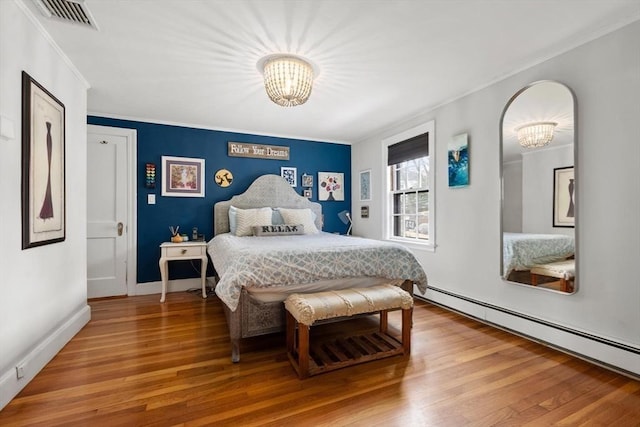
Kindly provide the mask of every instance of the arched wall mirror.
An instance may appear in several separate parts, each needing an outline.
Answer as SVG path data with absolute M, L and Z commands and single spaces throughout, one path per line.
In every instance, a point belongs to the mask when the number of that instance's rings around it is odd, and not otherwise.
M 576 106 L 574 94 L 565 85 L 551 81 L 540 81 L 527 86 L 513 96 L 504 109 L 501 121 L 501 171 L 502 199 L 501 228 L 502 236 L 501 271 L 503 279 L 517 284 L 569 294 L 577 291 L 576 220 L 578 210 L 576 204 L 576 149 L 577 145 L 575 127 Z

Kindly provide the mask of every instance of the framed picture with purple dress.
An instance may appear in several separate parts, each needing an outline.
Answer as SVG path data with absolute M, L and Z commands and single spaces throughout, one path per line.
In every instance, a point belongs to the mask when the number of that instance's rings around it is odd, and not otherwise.
M 65 181 L 65 105 L 23 70 L 22 75 L 22 249 L 64 241 L 66 236 Z
M 575 187 L 574 166 L 554 168 L 553 210 L 553 227 L 575 227 Z

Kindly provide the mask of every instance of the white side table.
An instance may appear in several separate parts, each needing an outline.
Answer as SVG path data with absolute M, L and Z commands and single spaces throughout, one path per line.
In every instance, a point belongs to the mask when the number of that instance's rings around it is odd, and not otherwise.
M 165 302 L 166 291 L 168 278 L 168 261 L 182 260 L 201 259 L 202 298 L 206 298 L 206 273 L 208 260 L 206 250 L 207 245 L 206 242 L 190 242 L 175 243 L 167 242 L 160 244 L 161 254 L 159 264 L 162 282 L 162 292 L 160 302 L 163 303 Z

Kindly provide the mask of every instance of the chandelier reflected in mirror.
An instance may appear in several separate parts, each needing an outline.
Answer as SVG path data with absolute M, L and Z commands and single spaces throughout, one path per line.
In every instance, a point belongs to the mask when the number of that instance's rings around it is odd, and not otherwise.
M 525 148 L 533 148 L 545 146 L 553 139 L 554 130 L 557 125 L 555 122 L 535 122 L 537 123 L 532 123 L 521 126 L 515 129 L 517 133 L 517 138 L 520 145 Z
M 270 55 L 261 59 L 258 63 L 258 69 L 263 73 L 265 89 L 269 98 L 275 103 L 281 106 L 289 107 L 304 104 L 308 99 L 312 90 L 314 75 L 314 69 L 310 63 L 304 59 L 298 56 L 286 54 L 287 55 Z

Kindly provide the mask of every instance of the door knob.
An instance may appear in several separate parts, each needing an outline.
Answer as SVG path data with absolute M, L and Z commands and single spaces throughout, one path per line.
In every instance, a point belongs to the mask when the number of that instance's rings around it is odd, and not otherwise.
M 119 222 L 117 225 L 117 230 L 118 236 L 122 236 L 124 227 L 122 222 Z

